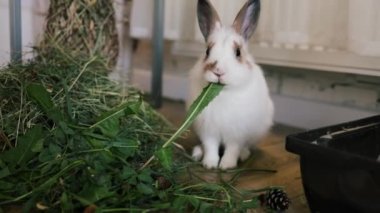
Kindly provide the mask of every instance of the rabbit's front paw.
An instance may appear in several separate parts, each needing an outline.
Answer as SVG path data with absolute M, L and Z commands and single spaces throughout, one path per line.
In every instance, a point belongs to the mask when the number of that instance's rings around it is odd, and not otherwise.
M 219 157 L 211 156 L 213 157 L 207 157 L 205 156 L 202 162 L 203 166 L 208 169 L 214 169 L 218 167 L 219 159 Z
M 195 161 L 200 161 L 203 155 L 203 151 L 200 145 L 198 145 L 193 148 L 192 157 Z
M 235 158 L 223 157 L 221 160 L 219 167 L 219 168 L 223 170 L 235 168 L 237 165 L 237 160 Z
M 250 157 L 251 153 L 252 152 L 248 149 L 242 149 L 239 156 L 240 161 L 244 161 L 248 159 Z

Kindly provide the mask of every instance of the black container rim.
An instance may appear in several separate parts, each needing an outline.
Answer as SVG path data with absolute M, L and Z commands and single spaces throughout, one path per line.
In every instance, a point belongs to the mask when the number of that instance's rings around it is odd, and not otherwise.
M 367 158 L 360 155 L 326 147 L 317 144 L 313 144 L 313 142 L 325 134 L 332 131 L 337 131 L 341 130 L 345 128 L 354 128 L 360 126 L 364 126 L 372 123 L 380 125 L 380 115 L 375 116 L 362 119 L 339 124 L 320 128 L 295 134 L 290 135 L 286 137 L 286 144 L 285 146 L 286 150 L 292 153 L 297 154 L 302 158 L 305 157 L 315 159 L 320 161 L 321 163 L 332 164 L 342 167 L 365 169 L 375 169 L 380 170 L 380 163 L 373 159 Z

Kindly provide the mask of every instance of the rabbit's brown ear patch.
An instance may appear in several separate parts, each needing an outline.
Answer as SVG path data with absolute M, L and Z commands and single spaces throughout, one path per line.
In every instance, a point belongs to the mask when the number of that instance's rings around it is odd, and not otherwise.
M 216 65 L 217 65 L 217 61 L 216 61 L 212 63 L 208 63 L 204 66 L 204 70 L 205 72 L 208 71 L 213 71 L 211 70 L 215 69 Z

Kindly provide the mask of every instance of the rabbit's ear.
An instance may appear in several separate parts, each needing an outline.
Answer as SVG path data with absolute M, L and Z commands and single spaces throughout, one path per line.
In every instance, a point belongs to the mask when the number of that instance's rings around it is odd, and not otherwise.
M 237 15 L 233 24 L 233 26 L 237 33 L 239 33 L 245 40 L 249 40 L 249 39 L 252 35 L 254 32 L 257 26 L 260 12 L 260 0 L 248 0 L 247 2 L 240 11 Z
M 216 27 L 221 26 L 221 22 L 219 17 L 215 9 L 208 0 L 198 0 L 197 12 L 200 29 L 206 41 L 207 41 L 209 36 L 211 33 L 215 28 Z

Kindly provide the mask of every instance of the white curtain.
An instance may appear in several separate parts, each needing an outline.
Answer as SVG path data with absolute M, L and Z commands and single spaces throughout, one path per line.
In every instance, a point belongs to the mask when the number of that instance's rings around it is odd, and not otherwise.
M 277 48 L 283 48 L 322 51 L 349 51 L 357 54 L 369 56 L 380 56 L 380 0 L 262 0 L 262 10 L 258 29 L 252 41 L 264 46 L 271 46 Z M 196 0 L 166 0 L 165 4 L 165 38 L 171 40 L 202 41 L 203 39 L 199 31 L 196 19 Z M 150 38 L 152 26 L 153 0 L 134 0 L 132 9 L 131 28 L 131 36 L 141 38 Z M 246 0 L 211 0 L 218 12 L 224 24 L 231 24 L 239 10 Z

